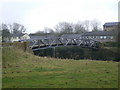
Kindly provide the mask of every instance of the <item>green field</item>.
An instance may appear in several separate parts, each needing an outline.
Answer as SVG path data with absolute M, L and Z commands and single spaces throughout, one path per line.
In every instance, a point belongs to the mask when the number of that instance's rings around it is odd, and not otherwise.
M 108 61 L 99 61 L 85 60 L 81 60 L 63 59 L 49 58 L 45 57 L 41 57 L 35 56 L 31 54 L 18 49 L 12 48 L 3 48 L 3 88 L 117 88 L 118 86 L 118 62 Z

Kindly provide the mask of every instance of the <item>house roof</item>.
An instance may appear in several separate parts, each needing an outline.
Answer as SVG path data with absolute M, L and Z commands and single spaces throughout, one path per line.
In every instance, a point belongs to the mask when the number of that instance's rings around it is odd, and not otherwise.
M 87 32 L 82 35 L 83 36 L 112 36 L 118 33 L 115 31 L 95 31 L 93 32 Z
M 64 38 L 68 38 L 71 39 L 78 38 L 82 36 L 110 36 L 117 35 L 117 31 L 95 31 L 93 32 L 87 32 L 80 34 L 64 34 L 60 37 Z
M 71 39 L 78 38 L 83 35 L 81 34 L 64 34 L 60 37 L 64 38 L 68 38 Z
M 108 22 L 103 25 L 104 26 L 117 26 L 120 22 Z
M 11 37 L 20 37 L 26 34 L 21 33 L 19 34 L 11 34 Z
M 30 36 L 30 39 L 36 40 L 40 39 L 44 39 L 46 37 L 42 36 Z
M 51 39 L 58 38 L 54 35 L 46 35 L 48 36 L 44 35 L 39 36 L 41 35 L 33 35 L 35 36 L 31 35 L 30 34 L 30 38 L 33 40 L 43 39 L 47 38 Z

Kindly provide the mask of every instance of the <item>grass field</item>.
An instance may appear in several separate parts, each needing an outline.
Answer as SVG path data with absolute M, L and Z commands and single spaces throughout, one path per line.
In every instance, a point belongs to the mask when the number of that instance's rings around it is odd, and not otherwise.
M 53 58 L 41 57 L 35 56 L 31 54 L 18 49 L 12 48 L 3 48 L 3 88 L 117 88 L 118 86 L 118 62 L 108 61 L 99 61 L 85 60 L 81 60 L 63 59 L 57 59 Z

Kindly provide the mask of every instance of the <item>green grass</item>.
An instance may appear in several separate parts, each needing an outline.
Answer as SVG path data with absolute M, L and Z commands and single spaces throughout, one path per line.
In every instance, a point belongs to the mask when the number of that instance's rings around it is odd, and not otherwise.
M 118 62 L 108 61 L 99 61 L 85 60 L 81 60 L 63 59 L 57 59 L 53 58 L 41 57 L 35 56 L 31 54 L 18 49 L 12 48 L 3 48 L 3 88 L 117 88 L 118 86 Z

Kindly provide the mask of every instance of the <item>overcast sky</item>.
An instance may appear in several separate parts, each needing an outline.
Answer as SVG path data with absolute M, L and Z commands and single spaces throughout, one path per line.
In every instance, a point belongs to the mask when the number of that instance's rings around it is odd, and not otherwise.
M 0 0 L 0 12 L 0 23 L 7 23 L 7 24 L 15 22 L 22 24 L 27 28 L 27 33 L 31 33 L 35 32 L 39 30 L 43 30 L 44 27 L 47 27 L 54 28 L 55 25 L 60 22 L 64 21 L 68 22 L 72 22 L 74 23 L 79 21 L 92 20 L 97 20 L 101 22 L 101 27 L 106 22 L 117 22 L 118 20 L 118 4 L 119 0 Z

